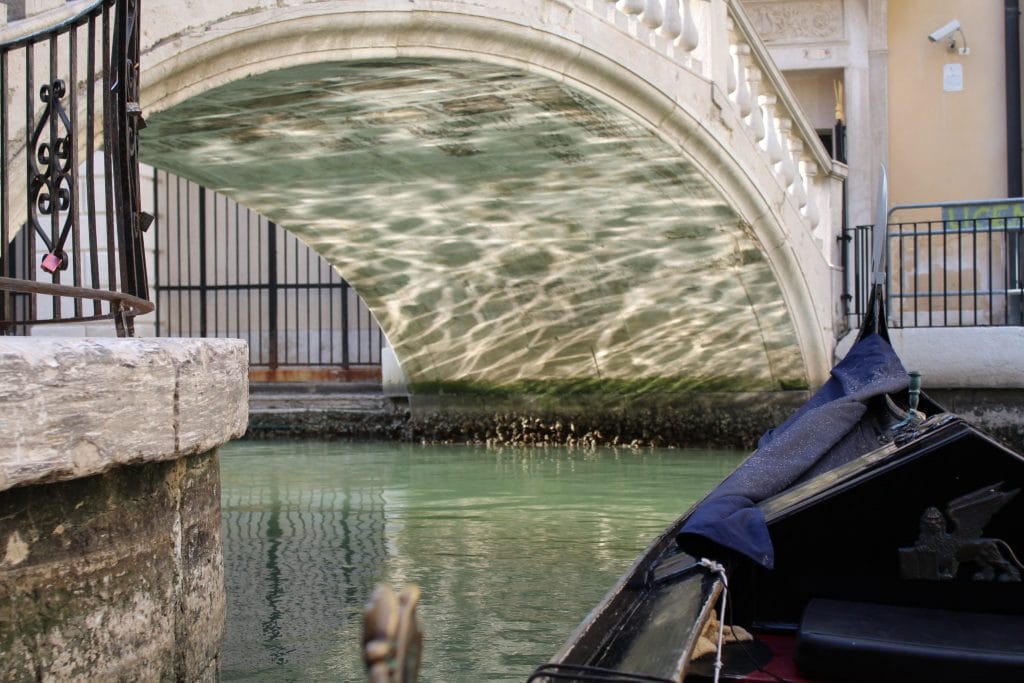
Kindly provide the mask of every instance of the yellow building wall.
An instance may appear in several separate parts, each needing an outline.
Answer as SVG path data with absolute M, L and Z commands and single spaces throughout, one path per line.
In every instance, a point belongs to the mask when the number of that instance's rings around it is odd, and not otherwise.
M 1004 37 L 1003 3 L 999 0 L 888 0 L 889 91 L 889 157 L 890 203 L 946 201 L 1003 197 L 1007 196 Z M 947 41 L 930 42 L 927 35 L 954 19 L 959 19 L 971 54 L 965 55 L 947 50 Z M 963 91 L 945 92 L 942 68 L 947 64 L 963 65 Z M 962 35 L 956 34 L 958 48 L 963 45 Z

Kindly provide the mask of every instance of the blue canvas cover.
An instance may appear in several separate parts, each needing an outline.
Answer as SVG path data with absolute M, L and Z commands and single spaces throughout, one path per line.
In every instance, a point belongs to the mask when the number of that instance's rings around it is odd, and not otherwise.
M 679 540 L 684 546 L 688 535 L 703 537 L 744 555 L 766 568 L 772 568 L 774 561 L 773 549 L 763 513 L 756 504 L 796 483 L 845 463 L 880 446 L 877 431 L 865 417 L 868 401 L 874 397 L 904 390 L 908 384 L 907 372 L 888 342 L 876 333 L 857 341 L 842 361 L 833 368 L 830 379 L 795 413 L 780 425 L 762 436 L 755 452 L 718 486 L 693 512 L 680 530 Z

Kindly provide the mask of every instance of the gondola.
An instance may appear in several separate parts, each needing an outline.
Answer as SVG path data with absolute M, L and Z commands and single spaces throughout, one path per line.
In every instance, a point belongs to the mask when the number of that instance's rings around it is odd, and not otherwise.
M 856 343 L 834 368 L 828 382 L 795 414 L 763 437 L 751 457 L 654 541 L 578 627 L 555 657 L 535 670 L 528 681 L 672 682 L 722 680 L 765 681 L 1024 681 L 1024 519 L 1024 457 L 930 400 L 893 351 L 885 324 L 883 257 L 885 211 L 875 225 L 874 277 L 869 308 Z

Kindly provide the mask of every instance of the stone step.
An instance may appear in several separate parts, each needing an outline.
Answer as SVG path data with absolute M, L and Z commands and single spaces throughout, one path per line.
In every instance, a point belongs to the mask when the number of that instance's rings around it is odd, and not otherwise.
M 381 383 L 356 383 L 278 382 L 257 382 L 251 381 L 249 387 L 250 396 L 255 395 L 284 395 L 288 394 L 301 395 L 382 395 Z
M 409 415 L 407 406 L 383 395 L 380 383 L 292 383 L 252 382 L 250 388 L 248 439 L 324 438 L 368 439 L 375 440 L 404 438 Z
M 388 413 L 393 411 L 391 401 L 378 394 L 355 393 L 347 394 L 336 393 L 328 394 L 296 393 L 269 393 L 257 392 L 250 394 L 249 408 L 251 413 L 335 412 L 368 413 Z

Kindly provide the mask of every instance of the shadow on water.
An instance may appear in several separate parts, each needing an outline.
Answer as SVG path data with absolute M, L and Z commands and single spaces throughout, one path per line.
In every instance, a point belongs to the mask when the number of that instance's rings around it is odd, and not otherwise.
M 537 664 L 547 659 L 648 542 L 737 464 L 744 454 L 730 451 L 614 450 L 490 450 L 465 447 L 425 447 L 400 444 L 237 442 L 222 448 L 223 529 L 228 615 L 222 662 L 223 680 L 304 681 L 360 681 L 364 675 L 359 651 L 362 609 L 376 582 L 419 583 L 424 591 L 420 614 L 426 636 L 422 681 L 522 681 Z

